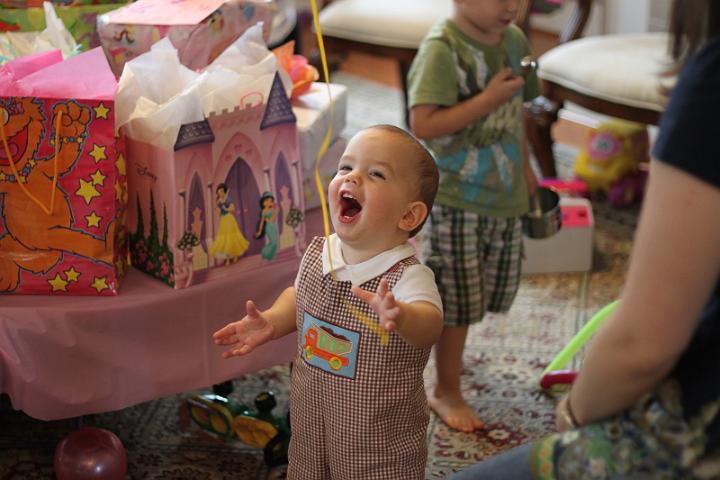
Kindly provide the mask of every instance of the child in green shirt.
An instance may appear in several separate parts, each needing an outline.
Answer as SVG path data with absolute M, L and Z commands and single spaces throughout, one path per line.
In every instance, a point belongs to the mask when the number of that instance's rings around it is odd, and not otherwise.
M 521 30 L 512 23 L 519 7 L 519 0 L 455 0 L 453 15 L 435 25 L 424 39 L 409 73 L 408 86 L 411 128 L 416 136 L 424 141 L 435 156 L 440 173 L 440 185 L 434 206 L 425 228 L 424 261 L 434 271 L 445 308 L 445 327 L 436 348 L 437 383 L 428 393 L 429 405 L 450 427 L 464 431 L 471 431 L 482 427 L 482 422 L 463 398 L 460 389 L 463 349 L 469 325 L 481 321 L 485 312 L 506 312 L 514 300 L 519 283 L 522 248 L 522 216 L 529 208 L 528 196 L 537 187 L 537 180 L 530 165 L 523 120 L 523 102 L 539 95 L 539 85 L 534 72 L 521 76 L 520 59 L 530 54 L 528 42 Z

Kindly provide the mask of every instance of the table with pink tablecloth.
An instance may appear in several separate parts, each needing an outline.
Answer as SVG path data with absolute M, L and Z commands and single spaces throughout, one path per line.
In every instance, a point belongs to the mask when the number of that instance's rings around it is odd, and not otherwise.
M 146 274 L 131 269 L 121 285 L 120 293 L 117 297 L 0 296 L 0 393 L 8 394 L 14 407 L 37 419 L 51 420 L 122 409 L 145 401 L 220 383 L 247 373 L 290 361 L 295 354 L 296 336 L 290 335 L 261 347 L 248 356 L 226 360 L 221 357 L 222 349 L 212 342 L 211 333 L 227 323 L 241 318 L 245 313 L 245 301 L 253 298 L 261 309 L 268 308 L 280 292 L 294 281 L 300 259 L 296 257 L 269 263 L 260 268 L 238 272 L 230 276 L 176 291 Z M 320 213 L 316 209 L 307 214 L 309 238 L 322 232 Z

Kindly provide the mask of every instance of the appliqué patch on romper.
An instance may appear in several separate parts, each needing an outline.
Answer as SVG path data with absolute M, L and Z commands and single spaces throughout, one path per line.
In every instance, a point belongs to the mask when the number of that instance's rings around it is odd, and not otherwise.
M 304 312 L 301 340 L 303 349 L 303 358 L 309 364 L 331 374 L 348 378 L 354 378 L 357 364 L 357 351 L 360 339 L 359 332 L 342 328 L 314 317 L 309 312 Z

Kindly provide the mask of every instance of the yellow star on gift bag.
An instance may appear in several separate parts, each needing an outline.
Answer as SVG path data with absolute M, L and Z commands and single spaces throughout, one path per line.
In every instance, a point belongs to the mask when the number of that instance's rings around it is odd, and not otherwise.
M 104 183 L 104 181 L 107 177 L 106 175 L 102 174 L 100 170 L 98 169 L 95 173 L 91 175 L 93 185 L 101 185 L 101 187 Z
M 123 155 L 122 154 L 118 154 L 117 158 L 115 163 L 119 174 L 122 176 L 126 176 L 126 163 Z
M 73 282 L 77 282 L 79 278 L 80 274 L 80 273 L 75 270 L 73 266 L 71 268 L 63 272 L 65 275 L 67 279 L 68 283 Z
M 92 198 L 101 196 L 101 193 L 97 191 L 94 185 L 90 182 L 80 179 L 80 188 L 74 193 L 83 198 L 89 206 Z
M 96 163 L 107 158 L 106 153 L 106 146 L 102 146 L 95 144 L 94 143 L 92 152 L 88 154 L 94 158 Z
M 102 219 L 102 217 L 98 216 L 94 211 L 89 215 L 84 217 L 86 218 L 88 227 L 99 227 L 99 223 Z
M 124 262 L 120 257 L 115 263 L 116 268 L 119 276 L 123 276 L 125 271 L 125 264 Z
M 49 280 L 48 281 L 48 282 L 51 286 L 53 292 L 58 291 L 67 291 L 66 288 L 68 282 L 63 279 L 62 278 L 58 272 L 55 277 L 53 279 Z
M 108 284 L 107 283 L 107 277 L 95 277 L 91 287 L 95 288 L 98 293 L 100 293 L 104 290 L 109 288 Z
M 111 111 L 101 103 L 96 107 L 94 107 L 94 110 L 97 118 L 107 119 L 108 117 L 108 113 Z

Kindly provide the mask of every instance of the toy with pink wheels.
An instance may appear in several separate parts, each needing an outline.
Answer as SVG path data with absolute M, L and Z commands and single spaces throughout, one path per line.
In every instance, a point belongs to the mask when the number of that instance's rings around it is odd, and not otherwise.
M 565 385 L 572 384 L 577 376 L 577 371 L 563 369 L 578 351 L 586 344 L 599 327 L 614 310 L 618 302 L 617 300 L 601 308 L 580 330 L 575 336 L 555 357 L 544 370 L 540 380 L 540 387 L 545 390 L 550 388 L 555 385 Z

